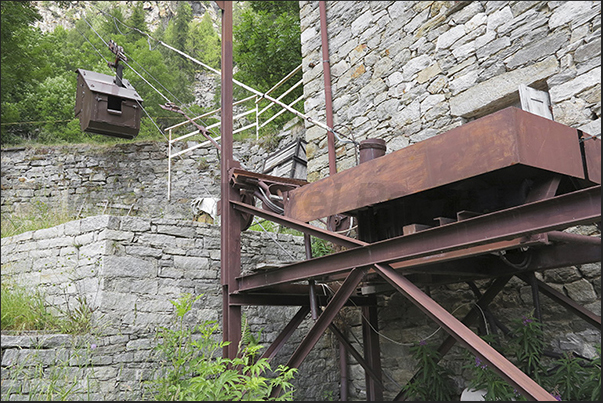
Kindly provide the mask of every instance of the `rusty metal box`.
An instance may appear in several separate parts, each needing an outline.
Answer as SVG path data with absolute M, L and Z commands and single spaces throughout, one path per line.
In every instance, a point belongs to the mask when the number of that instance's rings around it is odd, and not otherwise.
M 82 131 L 122 138 L 133 139 L 139 133 L 142 108 L 142 99 L 128 81 L 123 79 L 123 87 L 115 84 L 115 76 L 79 69 L 77 69 L 77 89 L 75 109 L 75 117 L 79 117 Z

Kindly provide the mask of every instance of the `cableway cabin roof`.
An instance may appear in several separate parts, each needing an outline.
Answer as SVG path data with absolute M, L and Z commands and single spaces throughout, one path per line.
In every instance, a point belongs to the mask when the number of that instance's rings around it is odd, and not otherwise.
M 91 91 L 121 97 L 119 98 L 124 98 L 136 100 L 142 102 L 143 100 L 128 80 L 122 78 L 123 85 L 126 87 L 121 87 L 116 84 L 114 75 L 108 75 L 82 69 L 77 69 L 76 71 L 82 78 Z

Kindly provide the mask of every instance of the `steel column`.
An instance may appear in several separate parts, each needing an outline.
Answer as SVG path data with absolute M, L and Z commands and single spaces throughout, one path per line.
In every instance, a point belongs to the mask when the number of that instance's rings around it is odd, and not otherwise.
M 378 386 L 381 390 L 384 389 L 384 386 L 381 379 L 381 374 L 375 371 L 367 361 L 353 346 L 346 338 L 344 334 L 332 323 L 329 327 L 333 333 L 337 338 L 346 351 L 350 353 L 363 368 L 368 376 L 370 376 L 376 386 Z
M 238 193 L 230 184 L 230 170 L 236 167 L 233 154 L 233 51 L 232 32 L 233 28 L 232 11 L 232 2 L 228 1 L 217 2 L 222 11 L 222 53 L 221 86 L 221 278 L 223 298 L 223 340 L 231 343 L 222 350 L 224 357 L 235 359 L 241 336 L 241 307 L 230 304 L 229 294 L 237 289 L 236 276 L 240 274 L 240 218 L 237 212 L 231 206 L 230 201 L 240 199 Z
M 327 126 L 332 129 L 334 125 L 333 120 L 332 94 L 331 89 L 331 79 L 328 42 L 328 29 L 326 13 L 326 6 L 325 1 L 319 1 L 321 39 L 322 43 L 322 61 L 325 90 L 325 108 L 326 112 Z M 329 166 L 329 174 L 333 175 L 337 173 L 335 148 L 334 133 L 331 131 L 327 131 L 328 154 Z
M 298 368 L 311 350 L 329 326 L 339 311 L 344 305 L 346 301 L 352 294 L 368 270 L 368 268 L 357 268 L 352 270 L 340 288 L 335 294 L 323 312 L 318 318 L 314 325 L 288 361 L 287 366 L 291 368 Z
M 375 265 L 378 272 L 394 287 L 437 323 L 467 349 L 478 356 L 503 378 L 528 399 L 547 401 L 554 401 L 553 396 L 511 363 L 503 356 L 452 315 L 425 294 L 417 287 L 405 278 L 386 265 Z
M 280 350 L 303 321 L 309 312 L 310 310 L 308 306 L 302 306 L 273 342 L 270 346 L 264 353 L 261 358 L 266 358 L 270 361 Z
M 601 326 L 601 316 L 594 313 L 588 310 L 566 296 L 545 283 L 538 280 L 536 282 L 540 292 L 557 302 L 583 319 L 600 330 Z M 525 282 L 529 284 L 530 281 L 527 275 L 516 275 Z
M 364 347 L 364 355 L 368 364 L 377 375 L 379 383 L 381 383 L 381 366 L 380 353 L 379 336 L 377 333 L 378 325 L 377 306 L 366 306 L 361 308 L 362 316 L 362 328 Z M 383 401 L 383 392 L 382 387 L 377 387 L 377 382 L 367 373 L 365 373 L 367 397 L 367 401 Z

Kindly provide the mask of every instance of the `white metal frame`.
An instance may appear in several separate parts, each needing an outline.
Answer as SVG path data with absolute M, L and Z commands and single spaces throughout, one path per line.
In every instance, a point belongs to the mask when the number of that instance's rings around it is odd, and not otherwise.
M 298 72 L 303 68 L 301 64 L 265 93 L 262 93 L 244 85 L 243 88 L 255 94 L 233 103 L 233 106 L 240 105 L 255 98 L 255 108 L 249 110 L 233 117 L 233 120 L 236 121 L 249 115 L 255 114 L 255 122 L 234 130 L 232 134 L 235 134 L 255 127 L 256 133 L 256 141 L 259 137 L 259 130 L 264 127 L 278 116 L 288 111 L 307 120 L 309 119 L 292 107 L 303 99 L 303 95 L 299 97 L 290 104 L 285 104 L 281 100 L 292 91 L 303 83 L 302 79 L 294 84 L 286 91 L 276 99 L 273 98 L 269 95 L 285 83 Z M 171 199 L 171 171 L 172 159 L 199 148 L 210 144 L 209 140 L 199 143 L 180 151 L 173 153 L 173 145 L 178 142 L 199 134 L 199 129 L 173 139 L 173 130 L 190 123 L 188 120 L 166 128 L 168 135 L 168 182 L 167 197 L 169 202 Z M 281 107 L 282 109 L 264 122 L 260 123 L 260 116 L 268 111 L 275 104 Z M 203 119 L 221 112 L 221 107 L 193 118 L 191 120 Z M 261 110 L 259 110 L 259 104 L 262 99 L 268 100 L 270 104 Z M 219 121 L 205 128 L 208 130 L 221 126 L 221 122 Z M 222 136 L 218 136 L 213 138 L 218 142 Z

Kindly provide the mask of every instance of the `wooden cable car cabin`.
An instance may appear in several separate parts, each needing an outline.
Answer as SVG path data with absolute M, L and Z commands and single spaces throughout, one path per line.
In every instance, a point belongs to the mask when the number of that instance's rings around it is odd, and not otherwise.
M 122 87 L 115 82 L 117 77 L 77 68 L 77 89 L 75 109 L 75 117 L 79 117 L 81 130 L 87 132 L 128 139 L 136 137 L 140 129 L 140 122 L 142 110 L 142 99 L 127 79 L 121 79 Z

